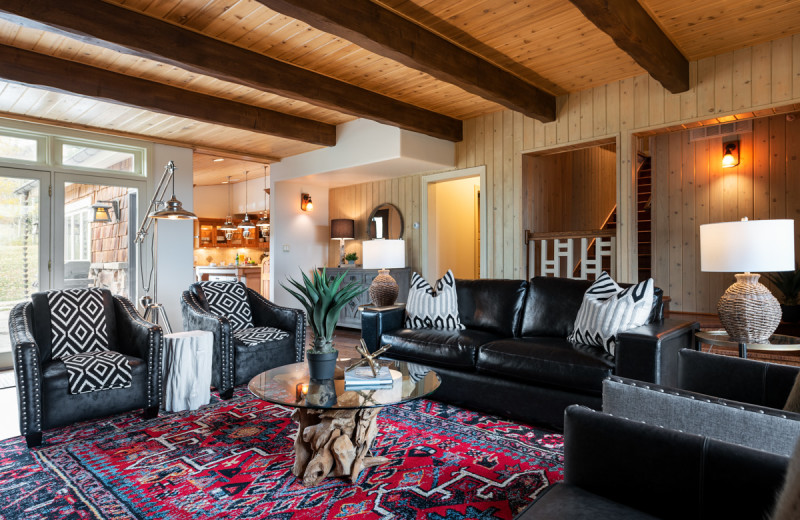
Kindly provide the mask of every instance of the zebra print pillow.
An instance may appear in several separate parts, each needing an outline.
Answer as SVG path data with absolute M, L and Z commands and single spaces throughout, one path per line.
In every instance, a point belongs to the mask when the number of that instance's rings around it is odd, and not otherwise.
M 458 312 L 457 295 L 454 277 L 452 271 L 448 270 L 444 276 L 436 282 L 436 290 L 424 279 L 417 273 L 412 274 L 411 285 L 406 306 L 406 318 L 405 327 L 413 329 L 429 328 L 451 330 L 460 330 L 466 328 L 461 324 Z
M 588 289 L 585 294 L 575 322 L 573 333 L 568 338 L 571 342 L 597 346 L 606 350 L 609 354 L 614 355 L 617 333 L 646 324 L 648 320 L 653 302 L 654 284 L 652 278 L 623 290 L 607 273 L 603 272 Z

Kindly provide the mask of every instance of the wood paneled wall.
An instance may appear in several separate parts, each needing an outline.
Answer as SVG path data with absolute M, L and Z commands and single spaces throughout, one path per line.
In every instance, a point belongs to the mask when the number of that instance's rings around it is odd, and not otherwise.
M 599 229 L 616 204 L 616 160 L 615 145 L 604 145 L 556 154 L 525 156 L 523 162 L 523 178 L 525 215 L 531 216 L 524 219 L 526 229 L 536 232 L 552 232 Z
M 391 203 L 398 207 L 404 219 L 404 228 L 403 239 L 405 240 L 407 264 L 411 269 L 417 271 L 421 271 L 421 234 L 419 228 L 414 229 L 413 222 L 421 222 L 420 205 L 421 176 L 417 175 L 332 189 L 329 193 L 329 219 L 350 218 L 355 220 L 355 240 L 345 241 L 345 252 L 357 252 L 359 259 L 357 263 L 362 263 L 362 242 L 368 239 L 367 219 L 374 208 L 383 203 Z M 328 266 L 336 266 L 339 261 L 339 241 L 331 241 Z
M 653 274 L 656 284 L 672 295 L 671 310 L 689 312 L 716 312 L 717 301 L 734 279 L 730 273 L 704 273 L 700 271 L 699 225 L 707 223 L 738 220 L 743 217 L 753 219 L 798 218 L 800 213 L 800 119 L 793 114 L 776 116 L 754 119 L 752 133 L 739 134 L 740 146 L 740 163 L 737 167 L 722 169 L 723 142 L 729 137 L 690 142 L 688 131 L 660 135 L 653 138 L 652 149 L 654 171 L 653 238 Z M 795 226 L 796 257 L 800 252 L 800 226 Z
M 522 184 L 523 174 L 523 154 L 569 147 L 609 137 L 617 139 L 617 165 L 616 200 L 618 207 L 618 278 L 624 282 L 637 279 L 637 254 L 634 156 L 636 136 L 755 116 L 773 115 L 788 106 L 790 110 L 799 109 L 792 104 L 800 104 L 800 34 L 690 63 L 691 90 L 680 94 L 671 94 L 648 76 L 642 75 L 557 98 L 557 121 L 545 124 L 508 110 L 464 121 L 464 140 L 456 145 L 456 168 L 486 165 L 487 235 L 489 258 L 487 262 L 488 278 L 521 278 L 525 276 L 525 258 Z M 405 199 L 420 200 L 418 176 L 402 179 L 409 191 Z M 364 190 L 359 185 L 331 190 L 334 197 L 356 197 L 356 191 Z M 409 265 L 419 267 L 418 239 L 410 245 Z M 388 181 L 367 184 L 373 192 Z M 333 213 L 338 202 L 332 201 L 332 218 L 338 218 Z

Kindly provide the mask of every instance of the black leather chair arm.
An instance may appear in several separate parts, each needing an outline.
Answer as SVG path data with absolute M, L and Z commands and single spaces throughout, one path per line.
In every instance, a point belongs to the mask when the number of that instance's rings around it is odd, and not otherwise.
M 214 350 L 212 354 L 214 367 L 220 367 L 218 390 L 221 394 L 233 389 L 234 385 L 234 368 L 232 332 L 229 319 L 206 311 L 200 304 L 195 294 L 190 291 L 183 291 L 181 299 L 184 331 L 199 330 L 211 331 L 214 336 L 213 340 Z M 212 374 L 212 382 L 214 379 L 214 374 Z
M 148 407 L 156 407 L 160 405 L 162 392 L 161 364 L 163 340 L 161 327 L 145 320 L 141 317 L 130 300 L 114 294 L 113 298 L 118 332 L 118 343 L 121 353 L 146 360 L 148 370 L 147 393 Z
M 672 319 L 663 320 L 632 329 L 618 334 L 616 346 L 616 362 L 615 375 L 668 386 L 676 386 L 678 377 L 677 359 L 679 350 L 690 347 L 694 345 L 694 332 L 699 329 L 699 323 Z
M 293 331 L 295 335 L 295 340 L 296 362 L 300 362 L 304 359 L 306 328 L 305 315 L 303 311 L 292 308 L 279 306 L 268 300 L 256 291 L 248 288 L 248 297 L 253 317 L 254 326 L 269 326 L 288 331 Z
M 21 431 L 22 435 L 40 434 L 42 429 L 42 388 L 41 361 L 39 349 L 32 335 L 32 305 L 29 301 L 15 305 L 9 316 L 9 327 L 15 373 L 17 384 L 17 396 Z
M 405 308 L 402 307 L 385 310 L 379 310 L 370 308 L 366 308 L 361 312 L 362 320 L 362 336 L 370 353 L 380 348 L 380 341 L 381 337 L 384 333 L 403 328 L 405 316 Z
M 608 518 L 583 509 L 584 516 L 576 516 L 574 512 L 581 509 L 581 497 L 586 498 L 587 504 L 598 504 L 593 495 L 663 519 L 704 518 L 764 518 L 772 509 L 785 474 L 788 458 L 700 436 L 632 421 L 573 405 L 567 408 L 565 416 L 565 485 L 582 492 L 571 494 L 569 501 L 557 501 L 561 493 L 548 493 L 519 518 Z M 731 499 L 738 496 L 746 496 L 747 500 Z M 630 518 L 642 518 L 631 511 Z M 613 518 L 626 518 L 624 514 Z
M 685 390 L 756 405 L 779 409 L 783 408 L 797 376 L 800 371 L 800 367 L 761 362 L 753 360 L 710 354 L 687 349 L 679 352 L 678 367 L 679 374 L 677 387 Z

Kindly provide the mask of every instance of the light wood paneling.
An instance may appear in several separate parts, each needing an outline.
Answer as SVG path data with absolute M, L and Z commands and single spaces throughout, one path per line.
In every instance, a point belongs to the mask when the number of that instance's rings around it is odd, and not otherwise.
M 688 131 L 659 135 L 654 140 L 654 169 L 655 197 L 653 206 L 655 267 L 653 274 L 657 286 L 668 288 L 672 298 L 671 309 L 687 312 L 716 312 L 716 304 L 725 289 L 734 281 L 732 274 L 700 272 L 699 224 L 737 220 L 743 217 L 760 219 L 795 218 L 800 217 L 800 199 L 797 195 L 800 182 L 797 154 L 785 152 L 797 148 L 800 141 L 800 113 L 755 119 L 753 133 L 738 134 L 741 148 L 739 166 L 726 169 L 721 168 L 723 138 L 690 142 Z M 800 257 L 800 227 L 796 227 L 796 256 Z

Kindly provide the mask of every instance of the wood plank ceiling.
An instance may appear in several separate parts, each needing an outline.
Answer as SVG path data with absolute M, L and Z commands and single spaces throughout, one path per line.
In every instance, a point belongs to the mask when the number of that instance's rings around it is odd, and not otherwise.
M 544 0 L 536 2 L 441 0 L 351 0 L 343 3 L 304 0 L 4 0 L 0 5 L 0 116 L 46 122 L 191 146 L 206 154 L 240 158 L 262 164 L 334 144 L 334 126 L 361 116 L 454 141 L 461 139 L 461 121 L 508 107 L 544 121 L 553 119 L 554 97 L 648 72 L 672 91 L 686 89 L 689 61 L 793 34 L 800 25 L 800 0 L 705 0 Z M 202 183 L 219 181 L 210 175 Z

